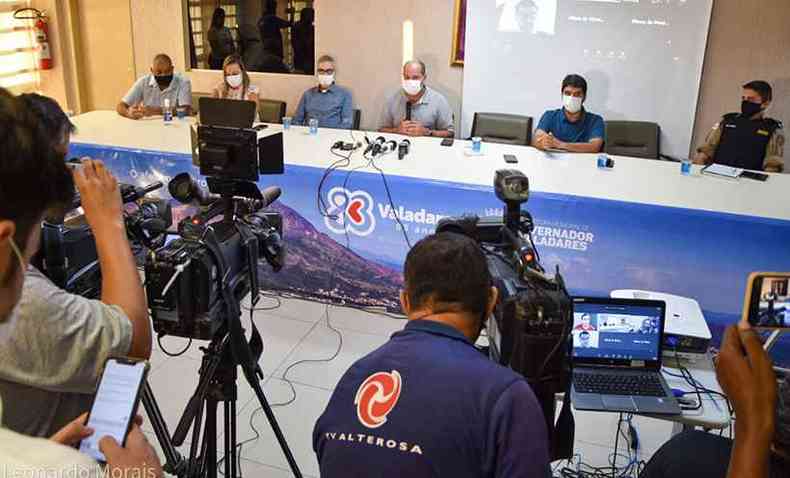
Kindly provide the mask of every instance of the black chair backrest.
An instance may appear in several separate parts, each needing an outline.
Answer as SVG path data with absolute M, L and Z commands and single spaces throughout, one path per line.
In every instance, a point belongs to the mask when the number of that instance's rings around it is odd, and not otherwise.
M 649 159 L 660 159 L 660 128 L 658 124 L 650 122 L 630 121 L 607 121 L 605 129 L 605 150 L 607 154 L 626 156 Z
M 259 99 L 259 118 L 261 122 L 270 123 L 282 123 L 282 119 L 286 112 L 286 102 L 277 100 L 265 99 Z
M 476 112 L 473 119 L 472 134 L 473 137 L 481 137 L 483 141 L 490 142 L 521 145 L 530 145 L 532 136 L 532 117 L 526 116 L 497 113 L 484 113 Z

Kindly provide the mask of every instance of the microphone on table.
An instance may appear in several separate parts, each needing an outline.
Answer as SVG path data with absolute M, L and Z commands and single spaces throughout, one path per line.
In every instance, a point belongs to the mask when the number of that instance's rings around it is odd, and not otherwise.
M 398 148 L 398 159 L 401 160 L 410 153 L 410 141 L 407 139 L 403 139 L 399 145 Z
M 375 156 L 381 153 L 382 147 L 383 147 L 386 140 L 387 139 L 382 136 L 378 136 L 380 137 L 377 137 L 373 144 L 372 149 L 372 156 Z
M 385 143 L 385 144 L 381 151 L 382 155 L 390 153 L 396 151 L 398 148 L 398 143 L 394 140 L 390 140 Z

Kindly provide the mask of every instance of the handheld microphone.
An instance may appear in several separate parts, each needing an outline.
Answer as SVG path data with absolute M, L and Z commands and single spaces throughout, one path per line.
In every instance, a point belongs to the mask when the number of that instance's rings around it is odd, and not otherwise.
M 387 139 L 382 136 L 378 136 L 380 137 L 377 137 L 373 144 L 372 149 L 372 156 L 375 156 L 381 153 L 382 147 L 383 147 L 386 140 Z
M 401 160 L 410 153 L 410 141 L 407 139 L 403 139 L 405 140 L 402 140 L 398 147 L 398 159 Z
M 406 119 L 407 121 L 411 121 L 412 115 L 412 103 L 407 101 L 406 104 Z

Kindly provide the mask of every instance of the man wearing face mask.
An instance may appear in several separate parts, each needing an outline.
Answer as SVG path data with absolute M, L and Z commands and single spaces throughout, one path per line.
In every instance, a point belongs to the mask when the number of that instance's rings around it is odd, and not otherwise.
M 161 115 L 165 99 L 168 99 L 172 108 L 179 106 L 187 108 L 187 114 L 191 114 L 192 92 L 191 83 L 189 79 L 179 74 L 174 74 L 174 66 L 170 57 L 165 54 L 157 54 L 150 69 L 151 73 L 139 78 L 117 106 L 117 112 L 122 116 L 132 119 L 140 119 L 146 116 Z
M 753 81 L 743 85 L 741 113 L 732 113 L 725 115 L 708 136 L 705 144 L 698 148 L 694 160 L 698 164 L 708 164 L 715 163 L 752 170 L 762 170 L 770 172 L 783 172 L 783 149 L 785 140 L 782 130 L 782 123 L 764 115 L 772 100 L 772 87 L 765 81 Z
M 424 84 L 428 73 L 423 61 L 413 60 L 406 63 L 403 68 L 402 90 L 391 97 L 385 106 L 380 123 L 380 132 L 395 133 L 412 136 L 454 137 L 453 112 L 446 98 L 438 92 Z
M 292 122 L 298 125 L 307 125 L 310 119 L 317 119 L 321 128 L 351 129 L 353 124 L 353 116 L 352 95 L 349 90 L 335 83 L 335 61 L 331 56 L 323 55 L 317 61 L 318 85 L 306 91 L 301 98 Z
M 492 313 L 498 297 L 484 255 L 475 241 L 461 234 L 441 233 L 422 238 L 409 252 L 404 265 L 405 286 L 401 294 L 401 305 L 409 320 L 404 329 L 394 334 L 386 344 L 354 363 L 341 379 L 313 431 L 313 448 L 318 458 L 321 476 L 334 477 L 342 476 L 490 478 L 545 478 L 550 475 L 548 461 L 548 436 L 542 411 L 529 385 L 521 375 L 490 360 L 474 347 L 486 318 Z
M 22 319 L 15 307 L 22 293 L 28 262 L 38 247 L 40 224 L 46 211 L 69 202 L 73 194 L 73 182 L 62 155 L 53 150 L 51 139 L 41 127 L 41 121 L 29 111 L 28 106 L 0 88 L 0 168 L 0 245 L 0 344 L 4 344 L 14 337 Z M 0 427 L 0 464 L 5 475 L 44 475 L 97 477 L 105 475 L 94 461 L 66 445 L 73 445 L 93 432 L 82 427 L 82 432 L 76 436 L 65 429 L 51 440 L 27 437 Z M 101 438 L 100 446 L 108 460 L 107 474 L 114 476 L 133 476 L 162 477 L 162 472 L 158 458 L 137 425 L 133 425 L 123 449 L 110 437 Z M 97 168 L 77 181 L 90 184 L 89 188 L 94 191 L 110 184 Z M 0 423 L 5 423 L 2 404 L 0 400 Z M 17 397 L 11 396 L 1 397 L 11 401 Z M 65 362 L 62 367 L 75 366 Z
M 605 125 L 602 117 L 587 111 L 583 106 L 587 93 L 587 81 L 579 75 L 572 74 L 565 77 L 561 88 L 563 104 L 561 109 L 546 111 L 541 118 L 531 145 L 541 150 L 558 150 L 577 153 L 597 153 L 601 151 L 604 141 Z

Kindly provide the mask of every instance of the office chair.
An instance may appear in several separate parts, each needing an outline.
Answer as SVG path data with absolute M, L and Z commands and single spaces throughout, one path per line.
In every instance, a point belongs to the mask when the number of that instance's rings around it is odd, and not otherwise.
M 265 99 L 259 99 L 259 118 L 261 122 L 270 123 L 275 123 L 279 124 L 282 123 L 282 119 L 286 112 L 286 102 L 277 100 Z
M 483 141 L 489 142 L 520 145 L 530 145 L 532 134 L 532 118 L 527 116 L 496 113 L 480 113 L 476 112 L 474 116 L 471 137 L 481 137 Z
M 605 150 L 607 154 L 649 159 L 662 159 L 660 152 L 660 128 L 658 124 L 650 122 L 626 121 L 606 121 L 605 126 Z

